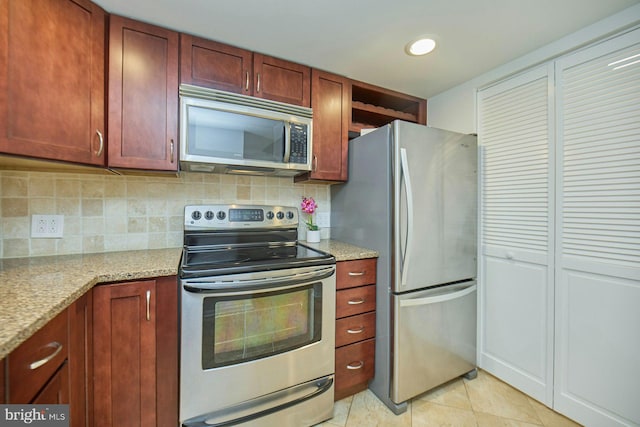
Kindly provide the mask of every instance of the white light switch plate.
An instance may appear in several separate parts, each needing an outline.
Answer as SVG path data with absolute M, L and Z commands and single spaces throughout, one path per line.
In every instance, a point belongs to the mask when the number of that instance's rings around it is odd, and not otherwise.
M 63 238 L 64 219 L 64 215 L 32 215 L 31 238 Z

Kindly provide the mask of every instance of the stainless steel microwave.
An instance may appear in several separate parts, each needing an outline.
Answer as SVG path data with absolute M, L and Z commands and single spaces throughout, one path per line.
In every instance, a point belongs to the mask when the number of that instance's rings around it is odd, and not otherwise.
M 185 171 L 283 176 L 293 176 L 311 170 L 312 144 L 312 109 L 243 95 L 188 85 L 180 85 L 180 168 Z

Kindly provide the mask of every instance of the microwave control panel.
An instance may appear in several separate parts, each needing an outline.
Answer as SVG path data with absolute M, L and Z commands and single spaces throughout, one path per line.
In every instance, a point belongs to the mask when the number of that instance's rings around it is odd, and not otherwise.
M 290 162 L 295 163 L 306 164 L 308 157 L 308 126 L 303 124 L 295 123 L 291 123 L 290 128 L 291 145 Z

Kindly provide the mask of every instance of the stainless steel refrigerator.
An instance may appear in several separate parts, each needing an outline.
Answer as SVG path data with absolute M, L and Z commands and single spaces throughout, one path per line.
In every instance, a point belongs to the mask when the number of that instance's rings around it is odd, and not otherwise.
M 406 410 L 408 400 L 461 375 L 475 376 L 476 348 L 477 145 L 475 136 L 464 135 L 401 121 L 395 122 L 352 140 L 349 144 L 349 178 L 346 184 L 334 185 L 331 189 L 331 235 L 333 239 L 377 250 L 379 254 L 377 265 L 375 375 L 369 387 L 396 415 Z

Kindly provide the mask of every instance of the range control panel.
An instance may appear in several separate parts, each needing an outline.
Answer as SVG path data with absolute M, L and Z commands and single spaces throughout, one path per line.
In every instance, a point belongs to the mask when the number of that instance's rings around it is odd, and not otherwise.
M 185 207 L 184 225 L 186 229 L 225 229 L 248 228 L 289 228 L 298 226 L 298 209 L 293 207 L 266 205 L 241 205 L 231 204 L 229 205 L 189 205 Z

